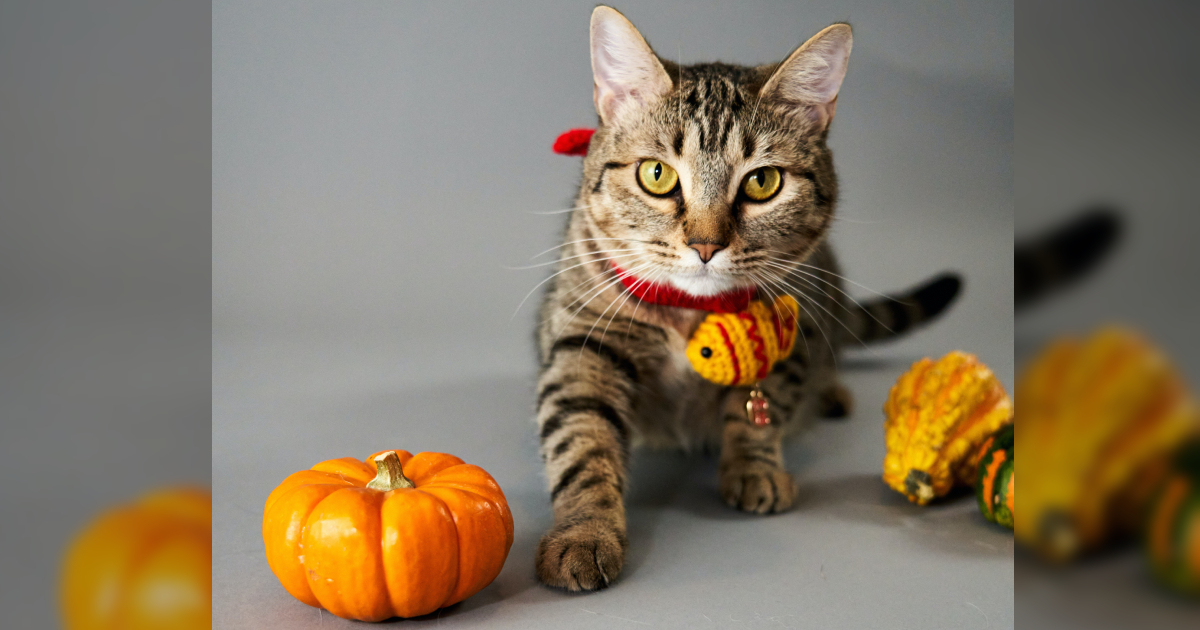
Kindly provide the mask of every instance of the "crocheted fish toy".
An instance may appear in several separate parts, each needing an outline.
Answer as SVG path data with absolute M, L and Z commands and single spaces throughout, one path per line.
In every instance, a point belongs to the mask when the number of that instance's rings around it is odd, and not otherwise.
M 770 372 L 774 365 L 789 355 L 797 338 L 798 304 L 792 296 L 781 296 L 770 307 L 760 300 L 751 301 L 745 310 L 732 313 L 710 313 L 691 336 L 686 349 L 687 356 L 694 369 L 704 378 L 719 385 L 730 386 L 753 385 L 746 406 L 747 419 L 759 427 L 770 423 L 769 404 L 759 384 Z
M 752 301 L 746 310 L 735 313 L 710 313 L 692 335 L 687 346 L 686 354 L 694 369 L 707 380 L 724 386 L 752 385 L 764 379 L 775 364 L 789 355 L 796 339 L 798 312 L 798 303 L 790 295 L 776 298 L 772 307 L 759 300 Z

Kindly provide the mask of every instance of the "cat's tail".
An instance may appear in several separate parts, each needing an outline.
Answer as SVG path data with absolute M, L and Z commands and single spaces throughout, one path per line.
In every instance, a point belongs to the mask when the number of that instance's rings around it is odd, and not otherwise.
M 874 342 L 892 339 L 933 320 L 953 302 L 961 290 L 962 280 L 958 274 L 945 272 L 904 293 L 848 305 L 849 317 L 845 324 L 850 333 L 848 341 Z
M 1122 225 L 1116 211 L 1104 206 L 1096 206 L 1085 211 L 1041 235 L 1018 242 L 1014 250 L 1015 284 L 1014 307 L 1019 309 L 1067 286 L 1092 271 L 1114 247 L 1120 237 Z

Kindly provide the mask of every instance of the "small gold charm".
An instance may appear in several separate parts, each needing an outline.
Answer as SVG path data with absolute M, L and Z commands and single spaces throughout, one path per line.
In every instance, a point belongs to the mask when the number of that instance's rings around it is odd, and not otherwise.
M 769 404 L 761 389 L 760 383 L 756 383 L 750 393 L 750 396 L 746 404 L 746 411 L 748 420 L 757 426 L 764 426 L 770 423 L 769 410 Z

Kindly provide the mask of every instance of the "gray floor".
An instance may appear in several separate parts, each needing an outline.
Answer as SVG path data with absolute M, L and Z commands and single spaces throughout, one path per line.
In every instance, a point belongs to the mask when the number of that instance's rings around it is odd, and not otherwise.
M 293 600 L 280 586 L 265 563 L 259 532 L 262 502 L 278 479 L 322 458 L 351 454 L 361 457 L 376 448 L 401 447 L 454 452 L 492 472 L 505 491 L 514 512 L 516 538 L 505 569 L 491 586 L 467 601 L 420 622 L 455 627 L 537 628 L 646 626 L 668 628 L 739 627 L 828 628 L 1005 628 L 1013 626 L 1013 540 L 1009 532 L 983 521 L 970 495 L 932 508 L 917 508 L 883 485 L 879 477 L 883 448 L 880 409 L 890 383 L 912 356 L 889 351 L 882 357 L 849 361 L 846 379 L 857 395 L 861 411 L 845 422 L 826 422 L 787 448 L 788 463 L 805 487 L 799 507 L 789 514 L 767 517 L 746 516 L 722 505 L 716 495 L 714 462 L 673 453 L 639 452 L 635 457 L 628 502 L 630 551 L 623 577 L 609 590 L 587 595 L 570 595 L 540 587 L 533 578 L 532 557 L 538 538 L 551 521 L 530 418 L 531 376 L 514 375 L 371 393 L 292 392 L 284 396 L 231 396 L 233 368 L 219 371 L 214 386 L 219 402 L 213 413 L 226 419 L 212 469 L 217 494 L 214 539 L 214 628 L 310 628 L 351 625 Z M 255 386 L 270 387 L 252 374 L 238 373 Z
M 856 26 L 855 48 L 830 141 L 843 185 L 834 241 L 850 278 L 877 291 L 905 288 L 943 269 L 958 269 L 968 278 L 962 299 L 943 321 L 895 345 L 855 351 L 846 361 L 846 381 L 859 399 L 857 412 L 845 422 L 825 423 L 788 447 L 788 464 L 804 485 L 803 502 L 791 513 L 762 519 L 725 508 L 716 495 L 714 463 L 670 453 L 636 453 L 629 497 L 631 550 L 623 577 L 606 591 L 577 597 L 544 589 L 533 581 L 533 549 L 551 518 L 532 425 L 532 308 L 509 317 L 546 270 L 513 271 L 556 242 L 565 216 L 528 214 L 563 209 L 578 179 L 578 160 L 550 154 L 548 145 L 564 129 L 594 124 L 586 42 L 590 2 L 510 5 L 215 3 L 213 14 L 213 342 L 214 628 L 350 627 L 287 596 L 265 564 L 260 536 L 261 507 L 268 493 L 285 475 L 325 459 L 391 448 L 449 451 L 488 469 L 505 489 L 516 519 L 516 543 L 497 582 L 457 607 L 415 623 L 518 628 L 598 627 L 1011 628 L 1014 622 L 1012 535 L 983 521 L 970 497 L 925 509 L 913 507 L 879 481 L 883 447 L 881 405 L 893 380 L 915 359 L 958 348 L 975 352 L 1012 388 L 1012 4 L 899 11 L 892 2 L 837 2 L 758 4 L 631 3 L 621 7 L 663 54 L 685 60 L 775 61 L 824 25 L 849 18 Z

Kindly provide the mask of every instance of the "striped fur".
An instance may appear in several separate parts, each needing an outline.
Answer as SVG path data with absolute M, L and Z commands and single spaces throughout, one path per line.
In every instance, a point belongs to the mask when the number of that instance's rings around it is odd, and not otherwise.
M 637 445 L 720 452 L 720 494 L 729 505 L 758 514 L 788 510 L 796 496 L 796 483 L 784 467 L 781 440 L 817 414 L 844 415 L 851 405 L 847 392 L 837 384 L 833 368 L 838 346 L 849 338 L 885 338 L 937 313 L 954 297 L 944 280 L 902 298 L 900 309 L 886 304 L 859 307 L 845 299 L 833 254 L 823 239 L 833 217 L 838 187 L 826 138 L 834 104 L 811 108 L 768 90 L 775 72 L 786 72 L 804 46 L 783 65 L 746 67 L 717 63 L 683 66 L 652 57 L 634 70 L 649 78 L 639 107 L 613 102 L 596 88 L 601 121 L 585 159 L 575 211 L 570 215 L 558 266 L 541 303 L 537 339 L 541 364 L 537 390 L 537 423 L 555 524 L 538 545 L 537 577 L 547 585 L 573 590 L 601 589 L 619 574 L 627 545 L 623 496 L 631 450 Z M 612 263 L 646 281 L 668 282 L 697 295 L 753 285 L 767 300 L 786 292 L 801 301 L 799 336 L 791 357 L 777 365 L 761 384 L 771 404 L 772 423 L 758 428 L 745 420 L 746 387 L 719 387 L 699 377 L 684 355 L 688 337 L 707 313 L 640 302 L 618 282 Z M 658 159 L 678 170 L 680 185 L 675 194 L 657 198 L 640 189 L 634 172 L 642 159 Z M 737 192 L 746 173 L 766 164 L 784 171 L 782 190 L 768 202 L 752 203 Z M 719 244 L 723 248 L 705 265 L 689 243 Z M 658 64 L 670 78 L 669 92 L 664 89 L 651 64 Z M 637 53 L 637 40 L 626 47 Z

